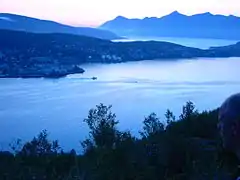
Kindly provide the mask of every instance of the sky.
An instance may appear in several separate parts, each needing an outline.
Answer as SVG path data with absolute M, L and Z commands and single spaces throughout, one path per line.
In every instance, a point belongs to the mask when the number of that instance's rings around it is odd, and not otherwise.
M 184 14 L 189 15 L 206 12 L 210 12 L 213 14 L 233 15 L 240 16 L 240 0 L 0 0 L 0 12 L 5 13 L 13 13 L 43 19 L 52 20 L 63 23 L 76 26 L 98 26 L 106 21 L 110 20 L 119 15 L 129 18 L 160 17 L 166 15 L 176 10 Z

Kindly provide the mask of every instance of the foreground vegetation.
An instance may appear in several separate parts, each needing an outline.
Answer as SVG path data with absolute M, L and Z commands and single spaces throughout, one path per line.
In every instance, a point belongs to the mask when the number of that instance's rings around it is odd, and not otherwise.
M 237 167 L 234 156 L 222 150 L 217 128 L 217 118 L 218 110 L 201 112 L 198 112 L 192 102 L 187 102 L 183 108 L 180 116 L 177 119 L 169 109 L 164 116 L 167 118 L 162 121 L 153 113 L 144 119 L 143 123 L 143 127 L 140 132 L 140 138 L 136 138 L 129 132 L 123 132 L 118 129 L 118 122 L 115 114 L 111 112 L 111 106 L 99 105 L 89 111 L 88 117 L 84 121 L 89 125 L 89 138 L 80 143 L 83 149 L 83 154 L 78 154 L 73 150 L 69 152 L 64 152 L 60 147 L 57 141 L 53 141 L 49 140 L 47 131 L 42 131 L 39 135 L 23 145 L 19 141 L 11 145 L 14 152 L 0 152 L 0 179 L 22 179 L 26 180 L 35 179 L 71 180 L 75 179 L 88 180 L 156 180 L 163 179 L 172 180 L 189 179 L 194 180 L 219 178 L 228 175 L 234 178 Z

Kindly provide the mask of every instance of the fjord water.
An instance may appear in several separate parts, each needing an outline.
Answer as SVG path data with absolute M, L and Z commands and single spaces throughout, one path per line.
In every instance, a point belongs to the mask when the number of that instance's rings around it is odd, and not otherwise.
M 128 37 L 127 39 L 113 40 L 116 42 L 122 42 L 141 41 L 148 41 L 152 40 L 157 41 L 162 41 L 179 44 L 185 46 L 189 47 L 193 47 L 203 49 L 207 49 L 211 47 L 221 46 L 225 46 L 237 43 L 239 41 L 234 40 L 218 39 L 213 39 L 195 38 L 186 38 L 168 37 L 136 37 L 132 36 L 134 37 Z
M 67 149 L 74 148 L 80 148 L 79 141 L 88 135 L 88 130 L 83 120 L 87 115 L 89 109 L 100 103 L 107 105 L 113 105 L 113 110 L 117 115 L 117 117 L 120 122 L 119 127 L 124 130 L 131 130 L 136 135 L 141 128 L 144 117 L 152 112 L 156 112 L 164 120 L 164 113 L 168 107 L 177 114 L 179 114 L 182 106 L 185 102 L 190 100 L 194 102 L 199 110 L 206 110 L 217 108 L 224 99 L 231 94 L 240 91 L 240 58 L 206 59 L 202 59 L 163 61 L 150 61 L 130 62 L 118 64 L 100 64 L 84 65 L 83 67 L 87 72 L 82 75 L 73 75 L 60 79 L 0 79 L 0 125 L 1 129 L 0 134 L 0 142 L 1 148 L 7 148 L 9 142 L 17 138 L 28 140 L 45 128 L 51 133 L 51 138 L 58 139 L 63 148 Z M 89 79 L 94 76 L 99 78 L 96 80 Z

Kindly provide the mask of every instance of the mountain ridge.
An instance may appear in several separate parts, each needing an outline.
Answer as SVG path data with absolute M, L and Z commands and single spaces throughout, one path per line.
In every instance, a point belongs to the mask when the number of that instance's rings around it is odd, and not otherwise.
M 112 40 L 116 39 L 120 39 L 120 37 L 114 33 L 109 31 L 110 30 L 103 30 L 95 28 L 85 27 L 78 27 L 67 25 L 57 22 L 49 20 L 44 20 L 27 16 L 14 14 L 6 13 L 0 13 L 0 29 L 31 32 L 36 33 L 64 33 L 71 34 L 88 36 L 93 37 L 104 39 Z
M 240 30 L 240 17 L 235 16 L 231 15 L 227 16 L 217 14 L 215 15 L 209 12 L 199 14 L 189 15 L 180 14 L 177 10 L 167 15 L 159 18 L 155 17 L 147 17 L 140 19 L 129 19 L 123 16 L 119 16 L 112 20 L 108 21 L 104 23 L 98 27 L 100 29 L 109 30 L 122 36 L 128 37 L 130 38 L 135 36 L 142 37 L 175 37 L 198 38 L 226 39 L 236 40 L 240 40 L 240 34 L 238 33 Z
M 174 11 L 168 14 L 162 16 L 156 17 L 158 16 L 148 16 L 141 18 L 129 18 L 125 16 L 119 15 L 114 18 L 114 19 L 108 21 L 111 21 L 117 18 L 121 18 L 131 20 L 141 20 L 151 18 L 155 18 L 160 19 L 166 16 L 168 16 L 174 14 L 182 15 L 188 17 L 203 15 L 219 16 L 229 17 L 240 18 L 240 16 L 238 16 L 231 14 L 227 15 L 219 14 L 214 14 L 210 12 L 206 11 L 207 12 L 200 13 L 189 15 L 184 14 L 179 12 L 180 11 L 175 10 L 177 11 Z

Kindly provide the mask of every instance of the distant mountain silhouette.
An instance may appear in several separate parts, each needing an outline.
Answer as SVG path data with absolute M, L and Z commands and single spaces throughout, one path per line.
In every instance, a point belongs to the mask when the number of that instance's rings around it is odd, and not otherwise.
M 130 37 L 132 36 L 153 37 L 177 37 L 200 38 L 229 39 L 240 40 L 240 18 L 232 15 L 228 16 L 220 15 L 214 15 L 208 12 L 206 13 L 189 16 L 182 14 L 177 11 L 175 11 L 170 14 L 159 18 L 153 17 L 141 19 L 129 19 L 122 16 L 119 16 L 112 20 L 105 23 L 99 27 L 100 29 L 109 30 L 118 34 L 118 35 Z
M 113 39 L 119 39 L 119 37 L 115 34 L 109 31 L 105 30 L 101 30 L 96 28 L 80 27 L 74 27 L 66 25 L 61 24 L 56 22 L 44 20 L 37 19 L 19 15 L 3 13 L 0 13 L 0 29 L 12 30 L 23 31 L 38 33 L 65 33 L 70 34 L 81 35 L 99 38 L 104 39 L 112 40 Z

